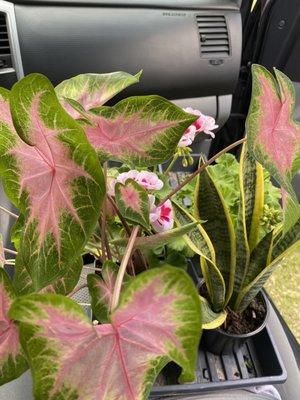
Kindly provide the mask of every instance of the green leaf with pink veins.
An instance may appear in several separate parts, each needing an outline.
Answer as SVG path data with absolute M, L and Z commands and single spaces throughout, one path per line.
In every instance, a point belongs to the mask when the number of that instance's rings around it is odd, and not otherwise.
M 4 270 L 5 269 L 0 268 L 0 386 L 20 376 L 25 371 L 29 368 L 19 340 L 19 329 L 12 319 L 8 317 L 8 312 L 10 307 L 16 296 L 10 279 Z
M 107 323 L 109 320 L 110 311 L 111 311 L 113 293 L 119 268 L 114 262 L 110 261 L 106 261 L 102 267 L 101 276 L 94 274 L 90 274 L 87 276 L 87 280 L 90 296 L 91 294 L 91 304 L 94 317 L 101 323 Z M 125 274 L 123 281 L 123 286 L 129 282 L 130 278 L 129 274 Z
M 255 157 L 270 173 L 297 203 L 296 196 L 292 186 L 292 179 L 296 173 L 300 168 L 300 123 L 295 120 L 293 116 L 295 105 L 295 90 L 293 85 L 289 78 L 279 71 L 275 69 L 275 77 L 267 70 L 263 67 L 258 65 L 252 65 L 252 72 L 253 83 L 252 94 L 252 98 L 246 124 L 246 130 L 248 141 L 248 147 Z
M 34 394 L 36 400 L 146 400 L 157 375 L 168 362 L 173 361 L 182 367 L 182 381 L 193 381 L 195 376 L 196 359 L 201 330 L 201 314 L 199 297 L 195 286 L 188 275 L 183 271 L 172 267 L 164 267 L 149 270 L 132 279 L 122 292 L 118 307 L 111 315 L 109 324 L 93 326 L 79 305 L 67 298 L 57 295 L 39 295 L 35 294 L 18 298 L 10 309 L 10 316 L 21 323 L 21 342 L 25 346 L 34 380 Z
M 87 125 L 83 124 L 86 135 L 88 139 L 97 152 L 101 161 L 107 159 L 119 161 L 134 167 L 147 167 L 161 163 L 171 158 L 175 153 L 178 143 L 186 129 L 197 119 L 197 116 L 186 113 L 183 110 L 162 97 L 153 95 L 154 96 L 146 96 L 130 97 L 121 101 L 112 107 L 106 107 L 106 106 L 91 110 L 89 115 L 89 119 L 92 124 Z
M 127 179 L 124 185 L 118 181 L 115 186 L 115 200 L 120 212 L 123 216 L 125 218 L 132 222 L 140 225 L 147 229 L 149 228 L 149 203 L 148 194 L 146 190 L 133 179 Z
M 16 259 L 15 285 L 18 291 L 23 289 L 23 282 L 18 280 L 18 275 L 24 266 L 33 290 L 39 290 L 63 276 L 68 265 L 79 257 L 97 222 L 105 190 L 103 175 L 95 152 L 88 142 L 80 126 L 66 113 L 57 100 L 53 87 L 47 78 L 39 74 L 31 74 L 14 85 L 11 92 L 1 89 L 0 96 L 0 171 L 5 191 L 12 202 L 19 208 L 24 219 L 24 231 L 19 244 L 19 253 Z
M 86 112 L 93 108 L 100 107 L 117 94 L 130 85 L 138 83 L 142 72 L 140 72 L 135 75 L 131 75 L 125 72 L 119 71 L 114 73 L 99 74 L 89 73 L 76 76 L 62 82 L 55 88 L 56 93 L 62 105 L 66 110 L 74 119 L 78 119 L 85 115 Z

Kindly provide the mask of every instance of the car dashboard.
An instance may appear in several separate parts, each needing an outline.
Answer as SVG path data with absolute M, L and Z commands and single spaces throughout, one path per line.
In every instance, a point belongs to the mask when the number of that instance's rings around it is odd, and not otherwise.
M 231 99 L 239 73 L 241 55 L 242 31 L 238 1 L 226 0 L 171 1 L 165 0 L 157 1 L 125 0 L 111 1 L 89 0 L 50 0 L 46 1 L 16 0 L 12 1 L 0 1 L 1 34 L 0 59 L 0 85 L 10 88 L 15 81 L 24 75 L 34 72 L 44 73 L 54 84 L 75 75 L 86 72 L 102 73 L 120 70 L 133 73 L 143 70 L 141 83 L 123 92 L 122 96 L 150 94 L 159 94 L 175 102 L 180 106 L 192 106 L 216 118 L 220 126 L 226 121 L 229 115 L 231 104 Z

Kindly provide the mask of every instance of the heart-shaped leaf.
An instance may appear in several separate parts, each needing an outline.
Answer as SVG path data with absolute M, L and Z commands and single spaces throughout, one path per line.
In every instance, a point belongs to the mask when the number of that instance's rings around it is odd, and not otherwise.
M 80 278 L 81 273 L 83 268 L 83 260 L 81 256 L 76 259 L 72 261 L 70 265 L 68 265 L 66 269 L 62 272 L 58 278 L 54 280 L 48 285 L 41 289 L 40 293 L 55 293 L 65 295 L 71 293 L 76 286 Z M 26 293 L 21 290 L 21 293 Z M 27 293 L 29 293 L 27 289 Z
M 111 306 L 112 298 L 116 280 L 119 267 L 115 263 L 111 261 L 106 261 L 102 267 L 101 276 L 94 274 L 89 274 L 87 277 L 88 286 L 91 297 L 91 302 L 93 313 L 95 317 L 99 322 L 103 323 L 107 323 L 109 320 L 109 315 L 111 310 Z M 129 282 L 130 276 L 126 274 L 123 280 L 123 285 Z
M 201 326 L 200 300 L 194 284 L 185 272 L 176 268 L 166 267 L 149 270 L 132 279 L 121 295 L 119 306 L 112 314 L 110 324 L 92 326 L 81 308 L 71 300 L 58 295 L 30 295 L 17 299 L 11 308 L 10 315 L 15 319 L 21 321 L 21 340 L 25 347 L 33 373 L 35 398 L 46 400 L 62 399 L 93 400 L 106 400 L 110 399 L 127 400 L 146 400 L 155 378 L 166 364 L 172 360 L 182 367 L 182 380 L 193 381 Z
M 275 69 L 276 80 L 263 66 L 253 65 L 252 68 L 253 86 L 251 103 L 246 123 L 246 130 L 249 148 L 253 153 L 257 159 L 292 197 L 296 201 L 296 196 L 292 187 L 291 181 L 296 172 L 300 169 L 300 124 L 293 119 L 295 103 L 295 90 L 291 81 L 282 73 Z
M 123 217 L 134 223 L 136 223 L 146 228 L 149 228 L 149 205 L 148 194 L 146 190 L 140 185 L 132 179 L 127 179 L 125 184 L 118 182 L 115 186 L 115 197 L 116 203 Z
M 0 385 L 10 381 L 18 377 L 28 368 L 26 359 L 20 345 L 19 338 L 19 329 L 17 326 L 7 315 L 11 305 L 16 296 L 9 278 L 3 268 L 0 268 Z
M 88 139 L 102 160 L 107 159 L 120 161 L 132 166 L 145 166 L 147 167 L 161 163 L 172 157 L 179 141 L 186 129 L 195 121 L 197 117 L 187 113 L 164 98 L 157 96 L 141 96 L 139 97 L 131 97 L 121 101 L 113 107 L 103 107 L 93 110 L 93 114 L 90 114 L 90 120 L 93 125 L 83 125 Z
M 75 119 L 81 118 L 82 112 L 87 111 L 93 108 L 99 107 L 106 103 L 110 99 L 127 87 L 138 82 L 141 75 L 141 72 L 133 76 L 125 72 L 119 71 L 118 72 L 103 74 L 95 74 L 91 73 L 79 75 L 60 83 L 55 89 L 58 97 L 66 111 Z
M 38 74 L 32 74 L 23 79 L 13 87 L 11 94 L 2 90 L 0 94 L 0 159 L 1 173 L 5 190 L 11 200 L 24 214 L 24 235 L 19 246 L 23 265 L 26 269 L 35 291 L 51 283 L 52 280 L 60 277 L 60 270 L 79 256 L 97 221 L 105 189 L 103 176 L 96 154 L 88 142 L 80 126 L 63 110 L 56 97 L 54 89 L 48 79 Z M 14 128 L 9 110 L 9 99 L 13 118 L 18 134 Z
M 70 293 L 76 286 L 79 280 L 83 265 L 83 261 L 80 255 L 77 259 L 72 259 L 69 264 L 64 264 L 61 269 L 53 270 L 50 276 L 49 282 L 40 283 L 38 291 L 42 293 L 56 293 L 66 295 Z M 35 282 L 28 271 L 28 267 L 26 259 L 23 258 L 24 251 L 20 251 L 15 261 L 15 265 L 14 286 L 19 296 L 20 295 L 25 295 L 36 291 Z M 26 243 L 25 238 L 23 243 Z

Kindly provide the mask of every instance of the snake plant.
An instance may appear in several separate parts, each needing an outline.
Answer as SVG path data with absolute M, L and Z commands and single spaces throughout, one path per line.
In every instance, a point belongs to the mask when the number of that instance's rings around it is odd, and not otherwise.
M 176 218 L 178 226 L 189 221 L 201 220 L 205 222 L 198 225 L 198 229 L 185 235 L 185 240 L 192 250 L 200 256 L 201 271 L 205 281 L 211 307 L 216 313 L 225 310 L 227 306 L 238 312 L 245 310 L 249 304 L 256 296 L 272 273 L 281 263 L 284 257 L 300 246 L 300 219 L 284 236 L 281 224 L 267 234 L 259 242 L 260 220 L 264 205 L 264 190 L 263 167 L 257 162 L 244 144 L 241 156 L 239 173 L 240 193 L 240 200 L 238 218 L 235 230 L 227 206 L 215 180 L 207 170 L 199 175 L 195 195 L 195 207 L 192 215 L 176 203 Z
M 293 86 L 289 79 L 279 71 L 275 70 L 275 78 L 262 66 L 254 66 L 252 71 L 253 79 L 252 99 L 246 125 L 247 141 L 242 150 L 240 161 L 239 176 L 240 195 L 237 222 L 234 228 L 228 208 L 212 174 L 206 170 L 198 176 L 195 194 L 194 210 L 191 214 L 176 204 L 176 217 L 178 225 L 197 220 L 206 221 L 198 225 L 198 230 L 185 235 L 186 242 L 199 255 L 202 274 L 205 280 L 210 305 L 214 312 L 222 312 L 228 307 L 237 312 L 242 312 L 256 296 L 272 273 L 289 253 L 300 247 L 300 230 L 299 205 L 291 184 L 292 179 L 299 168 L 300 126 L 293 118 L 295 98 Z M 279 182 L 283 192 L 284 222 L 260 238 L 259 227 L 264 205 L 264 168 Z

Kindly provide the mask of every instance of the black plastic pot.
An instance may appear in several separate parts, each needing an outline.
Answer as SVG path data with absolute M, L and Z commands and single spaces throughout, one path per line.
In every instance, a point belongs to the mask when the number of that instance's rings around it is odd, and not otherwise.
M 266 326 L 269 313 L 269 303 L 266 298 L 265 294 L 261 291 L 258 295 L 261 299 L 265 306 L 266 310 L 266 314 L 264 320 L 260 326 L 254 331 L 250 333 L 246 334 L 237 335 L 228 333 L 219 328 L 211 330 L 204 330 L 202 335 L 201 344 L 205 349 L 214 354 L 220 355 L 222 354 L 226 355 L 231 354 L 235 352 L 241 348 L 247 341 L 255 336 L 261 332 Z

